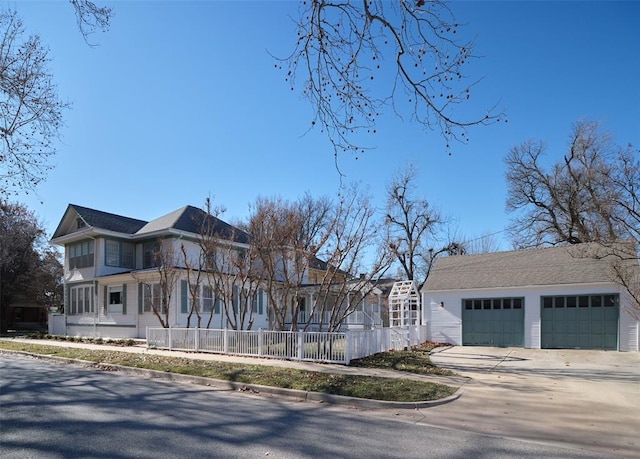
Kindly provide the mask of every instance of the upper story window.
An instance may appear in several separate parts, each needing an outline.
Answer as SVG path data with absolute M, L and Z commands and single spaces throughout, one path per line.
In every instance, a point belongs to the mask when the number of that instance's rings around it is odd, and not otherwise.
M 86 225 L 85 221 L 81 218 L 77 218 L 76 221 L 76 229 L 79 230 L 86 227 Z
M 159 262 L 158 257 L 160 250 L 160 243 L 156 241 L 150 241 L 143 244 L 143 268 L 150 268 L 158 266 Z
M 70 269 L 91 267 L 94 266 L 94 240 L 87 240 L 74 244 L 68 246 L 69 264 Z
M 128 268 L 133 269 L 135 266 L 135 251 L 134 244 L 127 242 L 107 239 L 105 242 L 105 265 L 108 266 Z

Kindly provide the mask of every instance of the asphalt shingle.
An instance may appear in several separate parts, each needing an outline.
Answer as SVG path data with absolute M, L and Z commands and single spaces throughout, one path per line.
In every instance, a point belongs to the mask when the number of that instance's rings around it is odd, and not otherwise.
M 567 246 L 530 249 L 524 250 L 443 257 L 437 260 L 434 267 L 424 285 L 422 290 L 442 290 L 515 287 L 541 285 L 552 285 L 611 282 L 610 263 L 613 255 L 606 255 L 611 252 L 611 248 L 603 248 L 596 243 Z
M 121 233 L 132 234 L 136 232 L 148 222 L 145 221 L 88 208 L 72 204 L 68 206 L 73 208 L 87 225 L 93 227 Z

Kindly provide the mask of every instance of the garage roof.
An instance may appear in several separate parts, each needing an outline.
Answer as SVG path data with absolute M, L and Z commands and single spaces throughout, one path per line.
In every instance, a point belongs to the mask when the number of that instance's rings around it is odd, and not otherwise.
M 540 248 L 512 251 L 442 257 L 438 259 L 423 287 L 423 290 L 456 290 L 463 289 L 509 287 L 540 285 L 575 284 L 612 282 L 611 262 L 618 259 L 613 253 L 636 254 L 635 247 L 632 243 L 621 243 L 605 246 L 593 242 L 568 246 Z M 627 262 L 637 265 L 638 261 L 634 259 Z

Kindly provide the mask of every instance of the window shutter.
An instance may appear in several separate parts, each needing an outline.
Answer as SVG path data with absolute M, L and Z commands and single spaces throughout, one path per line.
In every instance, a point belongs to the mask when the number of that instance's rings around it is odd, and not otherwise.
M 65 315 L 69 315 L 70 311 L 69 312 L 70 296 L 70 287 L 67 283 L 65 286 L 64 303 L 63 308 L 64 306 L 64 313 Z
M 103 314 L 106 315 L 107 315 L 108 302 L 108 288 L 105 284 L 104 289 L 104 295 L 103 310 Z
M 188 311 L 188 292 L 187 281 L 185 280 L 181 280 L 181 313 L 186 314 Z
M 138 287 L 138 312 L 139 314 L 143 314 L 144 310 L 143 309 L 143 284 L 139 282 Z
M 122 291 L 122 314 L 125 315 L 127 314 L 127 285 L 125 284 L 123 284 Z
M 259 304 L 258 311 L 259 315 L 263 315 L 263 298 L 264 292 L 262 288 L 259 288 L 258 291 L 258 306 Z

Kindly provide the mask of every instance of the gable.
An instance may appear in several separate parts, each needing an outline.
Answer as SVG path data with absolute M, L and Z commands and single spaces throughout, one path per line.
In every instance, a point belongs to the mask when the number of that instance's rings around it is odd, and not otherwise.
M 146 224 L 145 221 L 88 208 L 72 204 L 69 204 L 61 221 L 54 233 L 52 240 L 78 231 L 89 229 L 98 229 L 127 234 L 132 234 L 136 232 Z
M 595 244 L 577 244 L 577 245 L 480 254 L 451 256 L 439 258 L 424 285 L 422 290 L 452 290 L 482 288 L 498 288 L 532 286 L 613 282 L 610 272 L 610 256 L 596 257 L 599 245 Z

